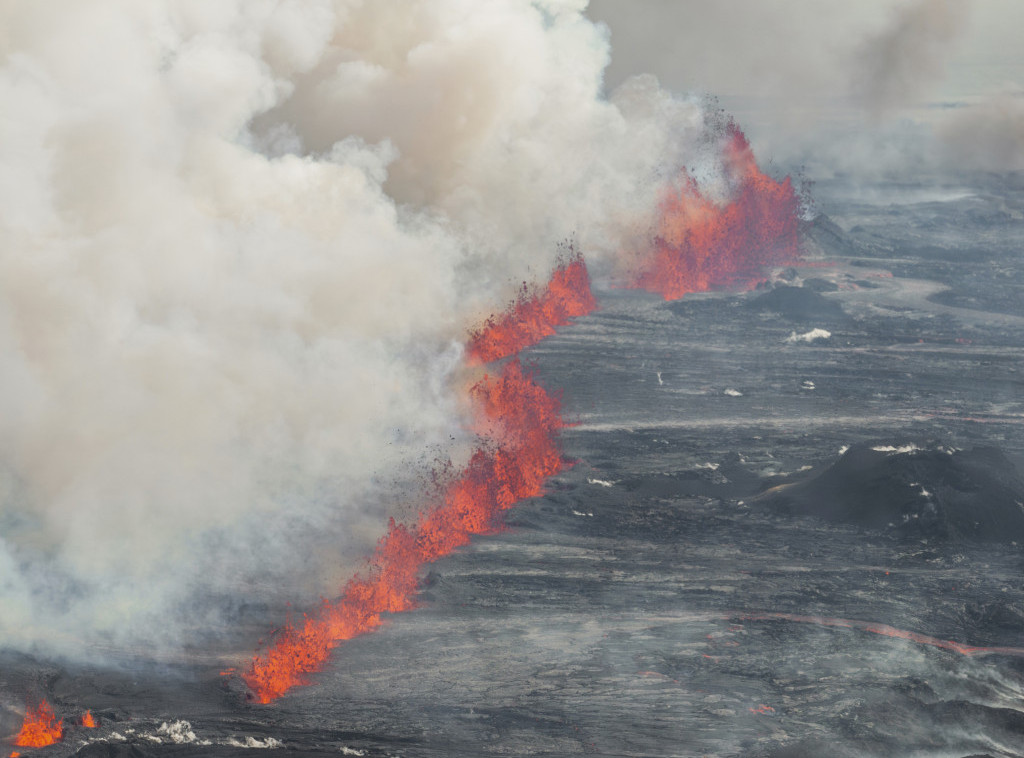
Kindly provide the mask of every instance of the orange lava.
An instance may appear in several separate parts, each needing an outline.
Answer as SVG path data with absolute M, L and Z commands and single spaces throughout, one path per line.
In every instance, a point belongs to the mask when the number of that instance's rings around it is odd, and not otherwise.
M 596 308 L 596 301 L 591 290 L 589 274 L 582 256 L 577 251 L 570 251 L 570 256 L 557 267 L 547 286 L 540 293 L 524 285 L 518 297 L 504 314 L 492 317 L 479 329 L 471 334 L 467 347 L 467 355 L 471 365 L 479 365 L 510 356 L 548 336 L 553 335 L 556 327 L 568 324 L 572 318 L 587 314 Z
M 91 712 L 87 710 L 83 716 L 82 715 L 81 724 L 82 726 L 88 728 L 96 728 L 98 725 L 96 719 L 92 716 Z
M 498 514 L 520 500 L 541 494 L 545 480 L 564 468 L 556 436 L 563 425 L 559 400 L 533 381 L 517 360 L 508 363 L 497 377 L 486 376 L 469 390 L 477 411 L 477 422 L 483 440 L 466 466 L 444 490 L 438 506 L 421 514 L 413 525 L 390 522 L 370 561 L 370 569 L 350 579 L 339 599 L 326 602 L 298 626 L 289 624 L 279 633 L 270 648 L 255 657 L 242 677 L 256 702 L 269 703 L 293 687 L 307 682 L 309 674 L 321 670 L 334 647 L 340 642 L 376 629 L 383 623 L 382 614 L 400 612 L 415 608 L 420 567 L 468 543 L 472 536 L 492 532 L 499 528 Z
M 44 747 L 55 743 L 63 737 L 62 720 L 58 721 L 50 705 L 44 700 L 35 708 L 28 708 L 21 729 L 16 737 L 14 744 L 20 747 Z
M 729 124 L 724 159 L 730 185 L 736 188 L 731 199 L 724 207 L 703 196 L 694 178 L 685 175 L 682 189 L 666 196 L 662 203 L 660 221 L 652 248 L 632 277 L 632 286 L 660 294 L 667 300 L 677 299 L 687 294 L 722 288 L 751 288 L 764 277 L 764 267 L 795 262 L 799 259 L 798 221 L 799 203 L 789 176 L 779 183 L 760 171 L 746 137 L 735 124 Z

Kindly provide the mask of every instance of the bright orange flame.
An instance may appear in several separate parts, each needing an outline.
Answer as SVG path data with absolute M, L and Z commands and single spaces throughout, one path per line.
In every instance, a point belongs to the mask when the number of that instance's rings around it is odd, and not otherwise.
M 589 274 L 582 255 L 571 249 L 570 254 L 556 269 L 545 289 L 539 293 L 524 285 L 518 297 L 506 312 L 500 316 L 493 316 L 479 329 L 471 334 L 466 348 L 470 363 L 476 365 L 487 363 L 512 355 L 546 337 L 555 334 L 555 327 L 568 324 L 572 318 L 587 314 L 596 308 L 596 301 L 591 291 Z
M 660 294 L 667 300 L 678 299 L 686 294 L 727 287 L 751 288 L 762 278 L 765 266 L 794 262 L 799 259 L 798 220 L 799 203 L 789 177 L 778 183 L 760 171 L 748 142 L 739 127 L 730 123 L 724 157 L 726 169 L 736 189 L 732 200 L 724 206 L 717 205 L 702 194 L 695 180 L 686 174 L 681 191 L 665 196 L 653 249 L 632 277 L 632 286 Z
M 269 649 L 254 658 L 243 677 L 256 701 L 266 704 L 279 697 L 293 687 L 307 682 L 307 676 L 323 668 L 333 648 L 340 642 L 373 630 L 383 623 L 381 615 L 414 609 L 420 567 L 468 543 L 472 536 L 492 532 L 499 528 L 498 514 L 520 500 L 540 494 L 545 480 L 563 468 L 556 435 L 563 426 L 559 400 L 540 387 L 516 360 L 511 362 L 495 377 L 486 376 L 470 389 L 484 440 L 459 475 L 445 489 L 437 507 L 420 515 L 415 525 L 403 525 L 391 520 L 371 559 L 369 570 L 350 579 L 339 599 L 324 602 L 317 613 L 306 617 L 301 626 L 286 625 Z
M 55 743 L 63 737 L 62 720 L 58 721 L 50 705 L 43 699 L 36 708 L 28 708 L 21 729 L 16 737 L 14 744 L 20 747 L 44 747 Z
M 96 728 L 98 725 L 95 719 L 92 715 L 88 709 L 82 717 L 81 722 L 81 726 L 88 728 Z

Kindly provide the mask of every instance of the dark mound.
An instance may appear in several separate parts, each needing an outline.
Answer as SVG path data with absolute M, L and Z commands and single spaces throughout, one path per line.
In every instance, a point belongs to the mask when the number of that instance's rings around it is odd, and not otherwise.
M 829 521 L 853 524 L 907 538 L 947 541 L 1024 542 L 1024 482 L 1013 463 L 996 447 L 982 447 L 961 451 L 938 448 L 898 452 L 874 450 L 870 444 L 860 444 L 851 448 L 831 467 L 803 482 L 767 491 L 757 499 L 779 513 L 815 516 Z
M 846 255 L 855 255 L 861 252 L 858 241 L 830 219 L 825 213 L 819 213 L 813 220 L 801 223 L 801 234 L 804 245 L 810 252 L 830 256 L 839 254 Z
M 760 311 L 769 311 L 791 320 L 805 322 L 809 320 L 825 320 L 833 322 L 845 320 L 846 316 L 840 305 L 811 288 L 781 285 L 749 301 L 746 307 Z

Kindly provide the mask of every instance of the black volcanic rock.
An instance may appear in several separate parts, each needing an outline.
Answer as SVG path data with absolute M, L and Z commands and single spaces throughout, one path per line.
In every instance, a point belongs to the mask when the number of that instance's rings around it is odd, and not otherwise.
M 769 311 L 790 320 L 805 322 L 809 320 L 827 320 L 832 322 L 846 319 L 846 315 L 840 305 L 811 288 L 782 285 L 752 299 L 746 304 L 748 308 L 760 311 Z
M 1013 463 L 996 447 L 979 447 L 964 451 L 941 448 L 888 451 L 862 443 L 847 450 L 834 465 L 800 483 L 778 487 L 762 494 L 758 499 L 779 513 L 815 516 L 833 522 L 848 523 L 905 537 L 943 541 L 1024 542 L 1024 482 Z
M 838 291 L 839 286 L 834 282 L 819 278 L 809 278 L 804 281 L 803 286 L 806 288 L 816 292 L 833 292 Z
M 729 453 L 719 466 L 643 477 L 637 477 L 624 480 L 620 483 L 624 489 L 642 496 L 660 498 L 687 496 L 704 496 L 728 499 L 734 499 L 746 497 L 756 493 L 762 482 L 758 475 L 748 470 L 737 453 Z

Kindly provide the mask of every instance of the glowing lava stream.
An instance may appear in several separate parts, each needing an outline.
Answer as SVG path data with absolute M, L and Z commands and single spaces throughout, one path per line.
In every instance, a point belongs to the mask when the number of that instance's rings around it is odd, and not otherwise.
M 557 434 L 565 424 L 560 414 L 560 402 L 534 381 L 516 359 L 506 363 L 497 376 L 485 376 L 470 389 L 482 441 L 466 466 L 445 490 L 437 507 L 421 514 L 415 524 L 403 525 L 391 520 L 370 561 L 370 570 L 351 578 L 338 600 L 326 601 L 299 626 L 287 625 L 264 653 L 254 657 L 243 677 L 255 701 L 267 704 L 295 686 L 306 683 L 308 675 L 322 669 L 337 643 L 373 630 L 383 623 L 381 615 L 414 609 L 420 568 L 470 541 L 471 536 L 489 533 L 499 528 L 498 514 L 521 500 L 541 494 L 546 479 L 564 469 Z M 585 264 L 578 255 L 557 268 L 548 287 L 540 294 L 520 297 L 505 317 L 489 319 L 486 328 L 472 336 L 470 351 L 479 362 L 514 353 L 547 335 L 570 317 L 587 313 L 595 305 Z
M 817 625 L 823 627 L 852 629 L 904 640 L 955 652 L 968 657 L 991 655 L 1004 655 L 1024 657 L 1024 648 L 1000 646 L 990 647 L 968 645 L 954 641 L 941 639 L 915 632 L 896 628 L 885 624 L 839 618 L 810 616 L 785 613 L 764 613 L 725 617 L 731 620 L 754 621 L 767 621 L 776 620 Z

